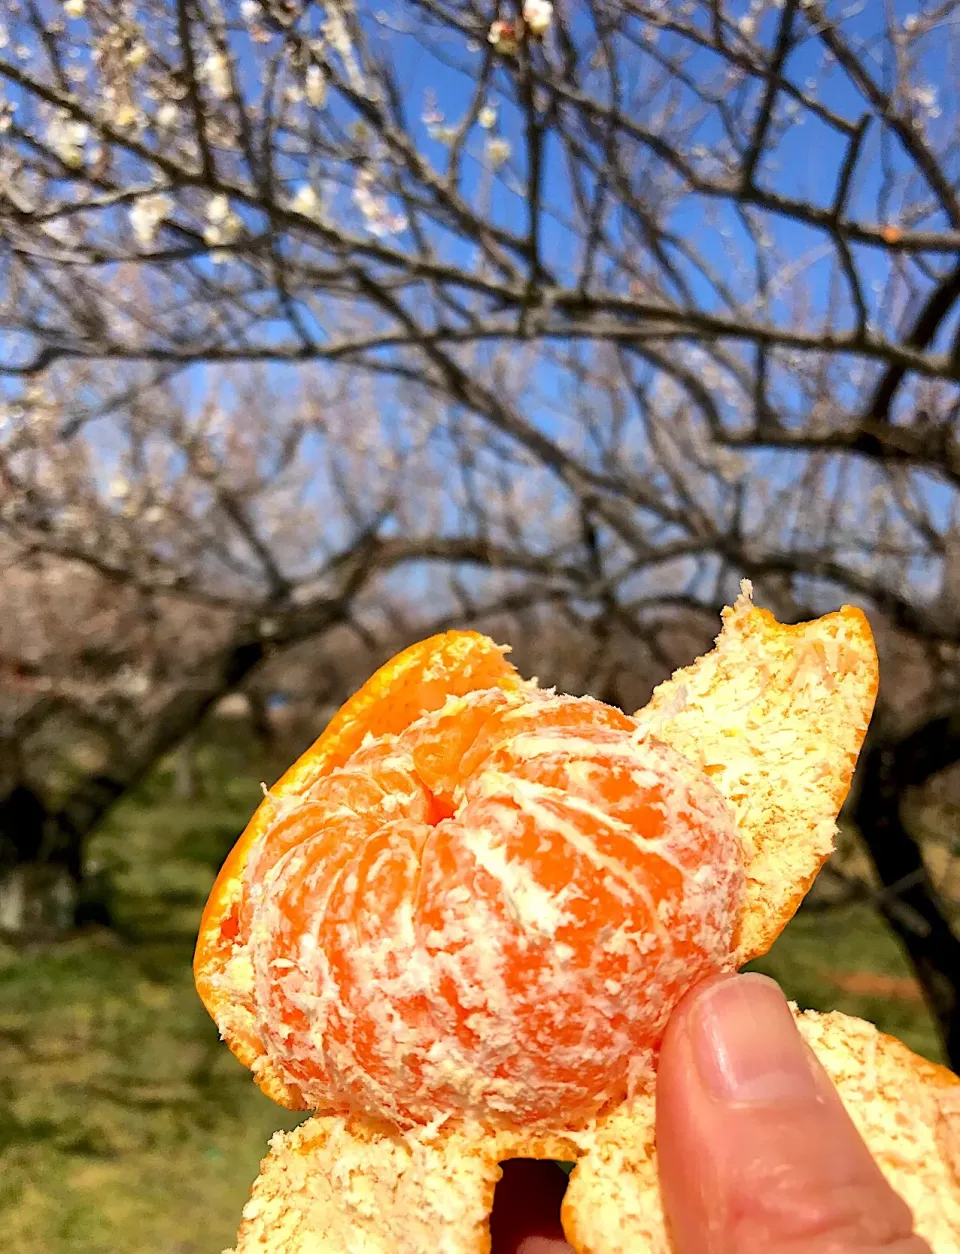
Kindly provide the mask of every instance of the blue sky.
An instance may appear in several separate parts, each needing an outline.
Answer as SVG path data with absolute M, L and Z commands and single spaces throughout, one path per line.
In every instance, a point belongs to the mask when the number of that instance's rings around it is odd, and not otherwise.
M 386 46 L 401 82 L 409 125 L 421 151 L 443 173 L 448 152 L 431 134 L 423 113 L 430 97 L 447 124 L 457 124 L 472 96 L 476 76 L 488 52 L 482 43 L 470 50 L 457 40 L 442 40 L 440 58 L 427 51 L 413 35 L 390 32 L 386 25 L 416 20 L 417 9 L 391 0 L 385 11 L 388 24 L 377 23 L 372 6 L 365 10 L 367 28 Z M 668 218 L 669 228 L 699 249 L 704 259 L 742 298 L 755 290 L 753 246 L 735 204 L 689 195 L 680 199 Z M 759 182 L 823 206 L 831 202 L 844 149 L 839 136 L 808 114 L 784 134 L 771 161 L 760 167 Z M 780 258 L 771 277 L 774 284 L 795 264 L 803 275 L 808 319 L 820 318 L 840 283 L 838 327 L 852 326 L 852 307 L 839 276 L 838 259 L 822 233 L 790 221 L 754 211 L 753 220 L 767 230 Z M 513 152 L 502 179 L 493 181 L 473 155 L 465 158 L 463 194 L 473 204 L 489 194 L 492 219 L 517 232 L 525 228 L 527 209 L 522 195 L 509 187 L 512 179 L 525 180 L 526 155 L 522 119 L 511 101 L 511 66 L 502 63 L 494 70 L 487 98 L 498 110 L 495 134 L 509 141 Z M 811 37 L 787 60 L 787 74 L 853 123 L 864 110 L 863 102 L 845 74 L 823 66 L 822 47 Z M 556 436 L 573 421 L 566 410 L 568 382 L 548 353 L 543 354 L 522 398 L 526 418 Z M 929 39 L 916 78 L 921 89 L 932 86 L 938 89 L 941 117 L 927 119 L 932 141 L 956 121 L 956 88 L 950 85 L 947 40 Z M 880 129 L 875 124 L 861 154 L 849 201 L 849 213 L 872 223 L 884 169 L 880 159 Z M 579 240 L 577 232 L 547 214 L 543 220 L 542 246 L 545 259 L 561 284 L 574 282 Z M 563 215 L 572 202 L 559 144 L 551 139 L 545 152 L 544 201 Z M 660 71 L 651 55 L 629 51 L 632 74 L 640 88 L 640 122 L 660 109 L 664 94 L 652 95 Z M 879 250 L 853 246 L 868 302 L 874 307 L 889 278 L 889 259 Z M 715 289 L 676 253 L 673 257 L 703 310 L 727 313 Z M 439 253 L 462 265 L 472 265 L 474 245 L 436 228 L 430 239 Z M 177 385 L 188 409 L 198 404 L 209 384 L 207 367 L 199 365 L 183 372 Z M 891 6 L 864 4 L 844 28 L 848 38 L 867 37 Z M 864 394 L 863 381 L 853 382 L 851 361 L 833 372 L 838 406 L 855 406 Z M 893 172 L 892 212 L 895 220 L 902 184 L 911 163 L 894 140 L 887 154 L 887 177 Z M 292 192 L 304 177 L 334 182 L 344 177 L 344 169 L 325 171 L 309 160 L 287 168 Z M 692 141 L 697 160 L 708 160 L 720 137 L 714 114 L 706 119 Z M 774 371 L 770 381 L 803 420 L 803 397 L 790 373 Z M 245 36 L 236 37 L 241 71 L 253 93 L 260 82 Z M 717 58 L 701 51 L 685 62 L 687 73 L 707 80 L 717 71 Z M 334 305 L 325 329 L 303 304 L 300 311 L 320 339 L 341 329 Z M 783 299 L 771 298 L 767 316 L 783 324 L 796 315 Z M 941 516 L 949 498 L 944 489 L 927 481 L 922 489 Z M 356 220 L 348 185 L 335 194 L 333 209 Z M 475 127 L 467 151 L 479 156 L 487 133 Z M 669 56 L 677 46 L 670 35 L 660 34 L 656 51 Z M 902 23 L 915 7 L 899 0 L 891 8 Z M 278 367 L 268 377 L 281 389 L 291 367 Z M 285 330 L 278 324 L 261 328 L 267 340 L 282 338 Z M 333 98 L 327 108 L 346 121 L 350 109 Z M 769 42 L 777 15 L 771 12 L 759 32 Z M 622 275 L 606 275 L 607 290 L 622 291 Z M 792 472 L 788 462 L 779 458 L 774 474 L 787 478 Z M 610 220 L 611 234 L 623 237 L 624 223 L 614 215 Z M 942 217 L 931 216 L 923 225 L 933 228 L 947 225 Z M 574 25 L 582 39 L 592 38 L 582 20 Z M 16 338 L 6 334 L 6 352 L 17 352 Z M 881 80 L 887 72 L 880 57 L 874 69 Z M 410 238 L 402 233 L 391 243 L 408 247 Z M 480 366 L 493 349 L 477 352 Z M 732 11 L 746 16 L 747 4 Z

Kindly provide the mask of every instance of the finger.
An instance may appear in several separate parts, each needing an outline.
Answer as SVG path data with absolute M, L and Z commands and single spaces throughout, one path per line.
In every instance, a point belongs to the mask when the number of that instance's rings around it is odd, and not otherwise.
M 913 1234 L 910 1210 L 887 1183 L 854 1127 L 828 1077 L 800 1035 L 784 996 L 772 979 L 750 974 L 722 978 L 694 990 L 671 1020 L 662 1049 L 657 1081 L 657 1139 L 664 1207 L 678 1254 L 837 1254 L 855 1250 L 859 1254 L 931 1254 L 928 1245 Z
M 491 1254 L 573 1254 L 572 1248 L 564 1239 L 560 1218 L 560 1209 L 567 1181 L 565 1172 L 555 1162 L 524 1159 L 513 1159 L 502 1163 L 503 1176 L 496 1188 L 490 1223 L 491 1239 Z

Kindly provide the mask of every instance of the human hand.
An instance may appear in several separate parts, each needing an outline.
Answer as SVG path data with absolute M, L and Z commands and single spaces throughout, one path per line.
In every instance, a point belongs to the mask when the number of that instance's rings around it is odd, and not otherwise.
M 676 1254 L 925 1254 L 930 1254 L 929 1245 L 913 1233 L 909 1208 L 888 1185 L 856 1131 L 830 1081 L 799 1034 L 782 993 L 773 981 L 756 974 L 722 977 L 696 988 L 681 1004 L 671 1020 L 663 1044 L 657 1080 L 657 1140 L 663 1202 Z M 556 1164 L 518 1161 L 506 1164 L 491 1223 L 492 1254 L 572 1254 L 558 1221 L 565 1181 Z

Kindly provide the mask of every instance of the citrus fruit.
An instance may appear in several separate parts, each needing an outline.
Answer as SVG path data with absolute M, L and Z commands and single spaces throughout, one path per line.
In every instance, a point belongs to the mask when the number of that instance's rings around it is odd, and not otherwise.
M 245 1001 L 243 1027 L 290 1100 L 319 1111 L 364 1111 L 405 1127 L 453 1117 L 529 1123 L 577 1120 L 613 1106 L 646 1075 L 670 1010 L 693 983 L 733 964 L 734 931 L 743 899 L 743 865 L 733 812 L 707 777 L 625 714 L 600 702 L 543 691 L 503 673 L 441 701 L 437 692 L 407 702 L 402 720 L 388 714 L 319 770 L 305 774 L 254 833 L 234 874 L 234 905 L 219 933 L 243 979 L 234 981 L 233 1008 Z M 231 1006 L 221 997 L 222 1023 L 230 1040 Z

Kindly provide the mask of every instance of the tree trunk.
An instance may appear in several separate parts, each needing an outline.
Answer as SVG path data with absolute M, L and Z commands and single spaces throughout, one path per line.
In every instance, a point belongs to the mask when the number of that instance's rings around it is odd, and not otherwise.
M 859 789 L 853 815 L 885 891 L 877 905 L 908 953 L 930 1009 L 936 1021 L 952 1068 L 960 1070 L 960 940 L 953 932 L 942 901 L 924 865 L 921 850 L 902 820 L 902 806 L 906 791 L 921 784 L 960 758 L 960 718 L 953 716 L 933 719 L 896 742 L 877 735 L 861 757 Z
M 177 750 L 174 762 L 174 792 L 178 801 L 194 801 L 200 797 L 200 779 L 197 758 L 197 748 L 191 736 L 181 744 Z
M 72 926 L 79 897 L 81 874 L 79 851 L 76 847 L 52 848 L 49 838 L 49 814 L 43 802 L 29 786 L 19 782 L 0 801 L 0 935 L 18 942 L 41 939 L 62 934 Z
M 265 695 L 255 684 L 247 689 L 246 693 L 250 714 L 250 725 L 255 735 L 264 749 L 272 752 L 276 746 L 276 731 L 270 713 L 267 699 Z
M 54 814 L 47 811 L 33 793 L 33 801 L 43 810 L 42 837 L 36 837 L 37 828 L 3 816 L 4 801 L 0 797 L 0 910 L 18 920 L 25 918 L 25 899 L 31 895 L 33 872 L 17 868 L 47 865 L 61 867 L 55 878 L 61 887 L 52 893 L 52 918 L 61 932 L 70 913 L 75 924 L 85 921 L 84 909 L 92 907 L 91 921 L 103 922 L 106 907 L 96 900 L 91 903 L 84 898 L 84 847 L 89 836 L 119 799 L 144 779 L 162 757 L 172 751 L 198 725 L 210 708 L 244 681 L 264 658 L 266 649 L 254 625 L 241 623 L 233 640 L 202 661 L 136 731 L 125 739 L 120 736 L 109 761 L 101 771 L 80 781 Z M 282 631 L 271 636 L 271 648 L 280 648 L 311 637 L 318 638 L 343 619 L 344 608 L 371 571 L 370 558 L 375 536 L 364 537 L 339 564 L 340 589 L 337 594 L 305 606 L 288 616 Z M 16 851 L 18 841 L 30 840 L 41 850 L 26 857 Z M 64 884 L 69 885 L 69 904 L 62 904 Z M 5 877 L 12 877 L 4 898 Z
M 262 659 L 263 647 L 259 641 L 235 643 L 207 662 L 201 673 L 191 675 L 140 732 L 121 742 L 105 768 L 78 783 L 57 812 L 48 812 L 42 801 L 26 785 L 18 785 L 0 803 L 0 932 L 18 940 L 56 937 L 83 923 L 110 923 L 109 904 L 85 892 L 84 851 L 87 838 L 119 799 L 146 776 L 160 758 L 177 746 L 216 701 L 241 682 Z
M 141 782 L 161 757 L 170 752 L 196 727 L 210 708 L 245 678 L 262 660 L 265 650 L 258 640 L 227 646 L 217 657 L 207 660 L 201 672 L 190 676 L 148 723 L 117 752 L 104 770 L 84 780 L 74 788 L 52 820 L 58 843 L 82 848 L 86 838 L 103 819 L 112 806 L 128 791 Z

